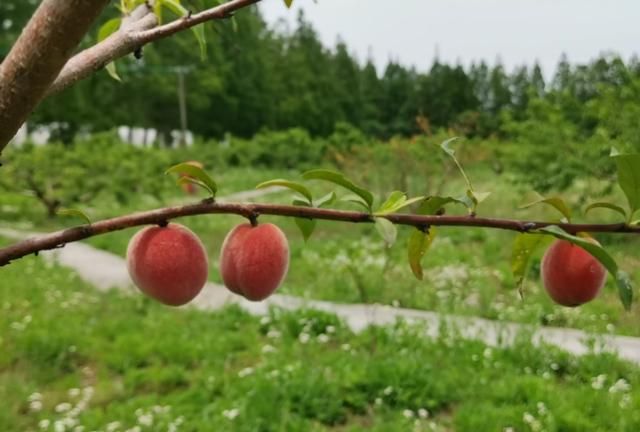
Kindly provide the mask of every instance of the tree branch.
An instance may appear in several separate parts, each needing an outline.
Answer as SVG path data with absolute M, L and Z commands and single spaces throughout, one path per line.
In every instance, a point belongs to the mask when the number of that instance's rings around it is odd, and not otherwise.
M 141 225 L 162 224 L 173 218 L 206 214 L 235 214 L 250 219 L 263 215 L 273 215 L 348 222 L 355 223 L 370 223 L 374 221 L 374 216 L 367 213 L 339 210 L 268 204 L 222 203 L 206 200 L 199 203 L 189 205 L 163 208 L 104 220 L 90 224 L 54 232 L 40 237 L 28 239 L 0 249 L 0 266 L 7 265 L 12 261 L 37 252 L 61 247 L 68 243 L 111 232 Z M 580 232 L 627 233 L 640 234 L 640 227 L 634 227 L 623 223 L 613 224 L 575 224 L 461 216 L 427 216 L 407 214 L 390 214 L 383 217 L 398 225 L 412 226 L 423 229 L 430 226 L 461 226 L 500 229 L 521 232 L 527 232 L 555 224 L 572 235 Z
M 156 17 L 147 5 L 141 5 L 129 18 L 129 22 L 124 21 L 120 30 L 101 42 L 81 52 L 69 60 L 49 90 L 48 94 L 56 93 L 91 75 L 113 61 L 123 57 L 148 43 L 162 39 L 207 21 L 229 18 L 235 11 L 259 2 L 261 0 L 232 0 L 220 5 L 190 16 L 178 19 L 159 26 Z M 139 13 L 140 9 L 144 9 L 144 13 Z
M 37 105 L 42 100 L 50 86 L 92 24 L 110 0 L 43 0 L 7 56 L 0 66 L 0 153 L 2 151 Z

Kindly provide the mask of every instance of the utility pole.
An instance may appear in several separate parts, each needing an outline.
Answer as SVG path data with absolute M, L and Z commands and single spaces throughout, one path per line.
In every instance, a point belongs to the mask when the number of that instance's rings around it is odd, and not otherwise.
M 178 79 L 178 99 L 180 118 L 180 124 L 181 130 L 179 144 L 181 147 L 185 147 L 187 143 L 187 130 L 188 126 L 187 119 L 186 99 L 185 76 L 188 72 L 188 68 L 182 67 L 175 68 Z

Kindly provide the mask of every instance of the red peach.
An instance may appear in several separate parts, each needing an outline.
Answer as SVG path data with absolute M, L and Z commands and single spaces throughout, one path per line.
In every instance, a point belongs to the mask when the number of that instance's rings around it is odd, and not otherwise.
M 596 297 L 606 280 L 606 270 L 601 263 L 584 249 L 565 240 L 557 240 L 549 248 L 542 259 L 541 272 L 541 277 L 545 288 L 553 300 L 560 305 L 574 307 L 585 303 Z
M 263 300 L 273 293 L 281 283 L 287 273 L 289 261 L 289 249 L 287 240 L 284 234 L 277 226 L 267 223 L 254 227 L 250 224 L 242 224 L 235 227 L 226 237 L 222 246 L 220 257 L 220 270 L 224 283 L 231 291 L 241 295 L 250 300 L 255 301 Z
M 198 295 L 207 281 L 208 273 L 208 260 L 204 246 L 197 236 L 187 228 L 179 224 L 171 223 L 165 227 L 153 226 L 144 228 L 134 235 L 130 241 L 127 250 L 127 267 L 132 280 L 141 291 L 165 304 L 175 306 L 186 304 Z

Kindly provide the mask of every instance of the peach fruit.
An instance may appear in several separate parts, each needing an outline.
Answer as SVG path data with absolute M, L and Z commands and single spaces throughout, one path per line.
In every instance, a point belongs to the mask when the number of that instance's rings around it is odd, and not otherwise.
M 147 227 L 141 230 L 132 237 L 127 248 L 127 267 L 132 280 L 139 289 L 149 296 L 165 304 L 175 306 L 186 304 L 198 295 L 207 281 L 208 273 L 208 261 L 205 249 L 198 237 L 187 228 L 179 224 L 170 223 L 165 227 L 155 226 Z
M 548 249 L 543 256 L 541 268 L 541 277 L 545 288 L 552 299 L 560 305 L 574 307 L 585 303 L 595 298 L 605 283 L 607 274 L 602 264 L 584 249 L 565 240 L 556 240 Z
M 255 226 L 247 223 L 236 226 L 226 237 L 222 246 L 220 258 L 220 267 L 221 275 L 225 285 L 233 292 L 242 295 L 249 300 L 256 301 L 263 300 L 273 293 L 281 283 L 287 273 L 289 261 L 289 249 L 287 240 L 284 234 L 277 226 L 268 223 Z

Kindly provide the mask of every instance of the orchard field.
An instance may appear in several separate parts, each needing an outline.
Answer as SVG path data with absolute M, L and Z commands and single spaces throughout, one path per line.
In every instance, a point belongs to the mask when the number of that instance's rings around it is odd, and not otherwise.
M 232 306 L 215 313 L 161 306 L 139 294 L 98 293 L 69 270 L 30 256 L 3 269 L 2 374 L 4 412 L 0 417 L 2 430 L 53 430 L 61 423 L 69 430 L 266 430 L 515 430 L 636 430 L 640 425 L 640 369 L 606 354 L 591 354 L 578 359 L 551 346 L 533 347 L 524 332 L 513 347 L 493 348 L 457 337 L 457 328 L 443 328 L 437 338 L 425 338 L 422 326 L 402 323 L 354 334 L 335 316 L 309 310 L 294 312 L 273 309 L 268 317 L 253 317 Z M 540 283 L 538 253 L 520 299 L 510 268 L 512 233 L 477 229 L 441 228 L 424 261 L 425 279 L 416 281 L 406 260 L 408 228 L 400 229 L 397 243 L 389 249 L 372 226 L 323 221 L 306 244 L 294 223 L 286 218 L 264 217 L 282 227 L 291 242 L 291 270 L 278 293 L 345 303 L 375 303 L 544 326 L 571 327 L 594 333 L 640 336 L 638 306 L 627 312 L 622 308 L 611 280 L 597 299 L 579 308 L 563 308 L 551 302 Z M 136 149 L 105 134 L 66 148 L 65 157 L 78 162 L 76 170 L 61 172 L 46 154 L 53 146 L 12 148 L 8 155 L 18 170 L 23 159 L 42 163 L 43 181 L 55 184 L 50 201 L 73 202 L 93 220 L 205 197 L 186 197 L 173 178 L 162 174 L 166 168 L 180 161 L 198 159 L 218 182 L 221 196 L 251 189 L 268 178 L 298 179 L 301 172 L 279 161 L 252 170 L 235 163 L 234 148 L 253 144 L 243 140 L 226 150 L 213 141 L 185 149 Z M 302 143 L 306 148 L 318 147 L 319 160 L 306 162 L 341 170 L 380 197 L 397 188 L 412 194 L 453 194 L 465 186 L 437 145 L 441 136 L 368 143 L 353 130 L 345 129 L 328 141 L 312 139 L 299 130 L 259 137 L 273 149 Z M 484 140 L 469 140 L 458 144 L 459 156 L 476 188 L 493 192 L 477 211 L 482 215 L 510 215 L 523 218 L 554 218 L 553 208 L 517 209 L 530 198 L 528 180 L 510 169 L 510 145 Z M 47 217 L 47 206 L 39 203 L 31 181 L 6 186 L 0 210 L 3 226 L 26 231 L 47 231 L 81 222 L 72 216 Z M 217 258 L 224 235 L 242 219 L 236 216 L 204 215 L 180 220 L 202 238 L 210 257 L 210 280 L 220 282 Z M 596 191 L 618 201 L 622 192 L 611 186 L 611 179 L 577 178 L 562 194 L 578 214 Z M 611 235 L 598 237 L 625 269 L 637 269 L 636 239 Z M 88 239 L 89 244 L 122 256 L 134 231 L 130 229 Z M 290 203 L 292 194 L 285 190 L 257 197 L 259 201 Z M 78 182 L 95 189 L 96 196 L 75 197 Z M 355 140 L 348 153 L 333 149 L 330 142 Z M 309 184 L 319 195 L 330 190 L 325 183 Z M 97 145 L 103 150 L 100 157 L 90 157 Z M 351 203 L 337 203 L 337 207 L 350 209 Z

